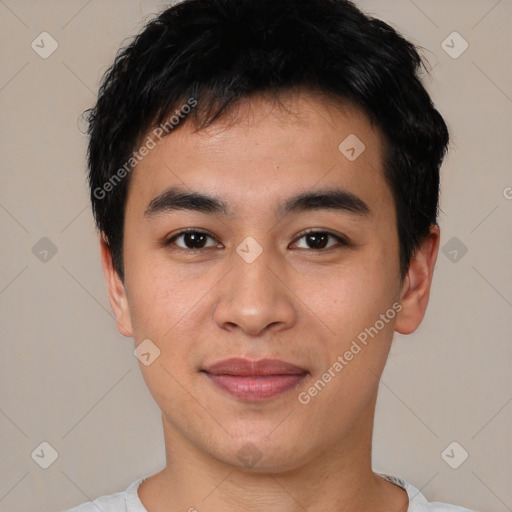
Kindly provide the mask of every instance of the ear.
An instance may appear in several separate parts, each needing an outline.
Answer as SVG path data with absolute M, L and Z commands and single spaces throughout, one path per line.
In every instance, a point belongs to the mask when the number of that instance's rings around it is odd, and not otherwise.
M 111 250 L 103 233 L 100 236 L 101 258 L 103 270 L 107 286 L 109 296 L 110 304 L 116 318 L 119 332 L 126 337 L 133 337 L 132 326 L 128 302 L 124 285 L 117 271 L 114 269 Z
M 415 331 L 424 317 L 428 303 L 433 273 L 438 254 L 440 239 L 440 231 L 439 226 L 435 225 L 431 227 L 429 235 L 422 241 L 412 257 L 408 273 L 403 283 L 400 298 L 400 302 L 403 309 L 399 312 L 395 326 L 395 330 L 401 334 L 409 334 Z

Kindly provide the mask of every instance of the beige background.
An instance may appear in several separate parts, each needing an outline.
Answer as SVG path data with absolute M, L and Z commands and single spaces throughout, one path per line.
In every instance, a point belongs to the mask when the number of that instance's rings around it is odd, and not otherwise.
M 158 471 L 165 462 L 159 410 L 146 389 L 133 353 L 133 341 L 118 335 L 106 296 L 85 178 L 86 137 L 80 132 L 79 114 L 94 103 L 98 82 L 122 42 L 165 4 L 157 1 L 95 0 L 0 0 L 0 29 L 1 45 L 0 98 L 2 115 L 0 213 L 3 247 L 0 257 L 0 299 L 2 332 L 0 433 L 2 441 L 0 464 L 0 511 L 57 511 L 101 495 L 125 489 L 131 481 Z M 359 0 L 360 7 L 388 21 L 424 49 L 434 68 L 426 84 L 452 131 L 451 153 L 442 170 L 442 251 L 439 255 L 428 314 L 417 332 L 409 336 L 397 335 L 382 382 L 375 429 L 374 468 L 409 480 L 431 500 L 453 502 L 483 511 L 512 511 L 512 386 L 511 373 L 512 347 L 511 224 L 512 214 L 511 131 L 512 105 L 511 38 L 512 4 L 511 0 Z M 450 468 L 440 454 L 455 440 L 470 454 L 458 469 Z M 44 60 L 30 46 L 43 30 L 58 42 L 58 50 Z M 469 43 L 469 48 L 455 60 L 440 45 L 455 30 Z M 45 441 L 57 451 L 58 457 L 48 469 L 41 468 L 30 455 Z M 58 251 L 44 263 L 31 250 L 42 237 L 49 238 Z M 468 252 L 454 262 L 453 247 L 445 245 L 455 236 Z M 450 43 L 457 51 L 461 42 Z

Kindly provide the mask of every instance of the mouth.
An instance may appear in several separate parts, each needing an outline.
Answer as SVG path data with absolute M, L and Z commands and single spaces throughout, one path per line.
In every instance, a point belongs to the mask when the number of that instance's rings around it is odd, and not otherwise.
M 201 370 L 217 388 L 242 400 L 255 401 L 262 401 L 272 398 L 298 386 L 310 372 L 306 369 L 277 359 L 264 359 L 257 361 L 239 358 L 233 358 L 218 362 L 206 368 Z

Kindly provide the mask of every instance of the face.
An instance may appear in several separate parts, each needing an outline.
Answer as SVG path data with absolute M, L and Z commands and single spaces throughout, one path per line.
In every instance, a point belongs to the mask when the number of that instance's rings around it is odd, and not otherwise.
M 151 364 L 139 364 L 150 392 L 161 409 L 166 436 L 234 466 L 247 465 L 245 454 L 258 460 L 254 470 L 292 469 L 329 450 L 346 449 L 358 433 L 370 427 L 377 387 L 397 324 L 406 313 L 400 304 L 410 282 L 401 287 L 399 271 L 399 246 L 392 193 L 383 177 L 380 135 L 356 108 L 335 106 L 306 94 L 285 98 L 287 111 L 261 97 L 241 104 L 232 123 L 220 121 L 196 134 L 191 123 L 186 123 L 152 149 L 133 172 L 126 205 L 124 250 L 125 280 L 122 284 L 104 261 L 113 306 L 121 333 L 134 337 L 136 345 L 144 341 Z M 211 365 L 231 358 L 279 360 L 293 366 L 227 364 L 214 370 Z

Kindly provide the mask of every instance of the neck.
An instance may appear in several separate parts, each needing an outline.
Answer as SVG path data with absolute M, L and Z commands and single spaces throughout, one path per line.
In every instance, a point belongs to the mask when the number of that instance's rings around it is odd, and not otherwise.
M 392 509 L 403 512 L 407 510 L 408 498 L 404 490 L 376 476 L 371 469 L 371 444 L 374 408 L 364 414 L 350 432 L 327 450 L 314 455 L 291 469 L 276 471 L 266 469 L 246 468 L 225 463 L 191 445 L 175 427 L 164 420 L 164 434 L 166 447 L 167 465 L 163 470 L 145 481 L 139 488 L 138 494 L 148 512 L 155 512 L 175 510 L 225 512 L 245 511 L 258 512 L 318 512 L 328 510 L 339 512 L 348 511 L 355 512 L 371 510 L 376 512 Z

